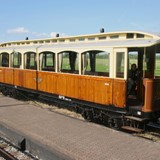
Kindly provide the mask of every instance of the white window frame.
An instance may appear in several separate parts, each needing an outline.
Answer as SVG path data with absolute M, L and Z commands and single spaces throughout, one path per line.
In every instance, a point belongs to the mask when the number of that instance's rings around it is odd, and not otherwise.
M 114 49 L 114 78 L 119 79 L 123 79 L 127 80 L 127 75 L 128 61 L 128 52 L 127 48 L 118 48 Z M 124 78 L 116 77 L 116 66 L 117 62 L 116 64 L 117 60 L 117 53 L 119 52 L 123 52 L 124 54 Z

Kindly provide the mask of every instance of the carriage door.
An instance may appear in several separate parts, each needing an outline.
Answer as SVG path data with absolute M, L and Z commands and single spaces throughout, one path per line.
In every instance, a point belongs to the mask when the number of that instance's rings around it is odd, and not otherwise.
M 131 93 L 131 95 L 134 95 L 136 100 L 137 98 L 139 101 L 143 101 L 143 78 L 142 80 L 143 74 L 143 60 L 144 50 L 143 48 L 139 48 L 135 49 L 136 48 L 130 48 L 128 51 L 128 71 L 131 70 L 131 66 L 132 64 L 136 64 L 138 71 L 138 78 L 136 82 L 137 82 L 136 84 L 136 88 L 135 92 L 134 89 Z
M 115 49 L 114 50 L 114 74 L 113 91 L 113 104 L 118 107 L 123 108 L 126 106 L 126 95 L 127 87 L 126 83 L 127 77 L 127 71 L 128 61 L 127 63 L 128 57 L 127 52 L 127 48 L 119 48 Z

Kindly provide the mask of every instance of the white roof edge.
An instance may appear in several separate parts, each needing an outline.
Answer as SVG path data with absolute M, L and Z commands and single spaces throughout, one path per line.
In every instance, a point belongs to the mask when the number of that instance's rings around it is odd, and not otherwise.
M 116 34 L 122 34 L 133 33 L 142 34 L 154 37 L 155 38 L 160 38 L 160 36 L 157 34 L 147 32 L 141 31 L 114 31 L 112 32 L 97 33 L 95 34 L 88 34 L 82 35 L 72 36 L 56 37 L 50 38 L 36 39 L 24 40 L 12 41 L 4 42 L 0 43 L 0 45 L 11 43 L 20 43 L 39 41 L 55 40 L 62 39 L 81 38 L 87 37 L 102 36 Z

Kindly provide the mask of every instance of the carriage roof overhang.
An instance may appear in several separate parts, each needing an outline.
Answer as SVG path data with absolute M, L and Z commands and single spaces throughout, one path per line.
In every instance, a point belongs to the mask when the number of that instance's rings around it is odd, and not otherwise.
M 35 53 L 37 46 L 10 46 L 12 47 L 8 47 L 0 48 L 0 53 L 4 52 L 11 53 L 15 51 L 18 52 L 16 51 L 20 52 L 26 50 L 26 52 L 30 51 L 34 51 Z
M 160 43 L 160 39 L 142 39 L 140 40 L 123 40 L 119 41 L 117 40 L 113 41 L 93 42 L 85 42 L 75 43 L 77 42 L 70 44 L 72 43 L 64 43 L 43 45 L 35 46 L 35 48 L 44 49 L 50 48 L 51 49 L 57 49 L 74 48 L 88 48 L 92 49 L 92 47 L 105 47 L 109 48 L 124 47 L 149 47 Z M 27 46 L 26 50 L 28 48 Z
M 92 50 L 92 48 L 96 49 L 96 48 L 100 49 L 109 48 L 116 48 L 121 47 L 119 48 L 125 47 L 123 48 L 140 47 L 149 47 L 160 43 L 160 39 L 140 39 L 136 40 L 117 40 L 109 41 L 87 42 L 83 42 L 75 43 L 77 42 L 71 43 L 64 43 L 39 45 L 38 44 L 36 45 L 18 46 L 12 47 L 0 48 L 0 52 L 10 52 L 10 53 L 14 51 L 24 52 L 32 51 L 36 52 L 36 50 L 40 51 L 51 50 L 54 52 L 54 50 L 70 50 L 74 49 L 78 50 L 80 48 L 85 48 L 89 50 Z
M 137 31 L 126 31 L 122 32 L 112 32 L 102 33 L 90 35 L 75 36 L 67 37 L 61 37 L 45 39 L 35 40 L 28 40 L 13 42 L 2 43 L 0 48 L 0 52 L 12 52 L 15 50 L 17 50 L 21 52 L 32 51 L 36 51 L 37 49 L 41 51 L 50 50 L 57 50 L 76 49 L 76 50 L 80 48 L 88 49 L 103 48 L 113 48 L 122 47 L 126 48 L 133 47 L 147 47 L 155 45 L 160 43 L 160 36 L 157 34 L 143 32 Z M 101 37 L 105 36 L 118 34 L 121 35 L 126 34 L 128 33 L 139 34 L 143 34 L 148 37 L 147 38 L 125 39 L 113 39 L 97 40 L 91 41 L 87 39 L 90 37 Z M 68 41 L 64 42 L 60 42 L 60 40 L 64 40 L 79 39 L 79 38 L 83 38 L 86 40 L 84 41 L 80 41 L 70 42 Z M 54 43 L 51 42 L 55 40 L 57 41 L 56 43 L 52 42 Z M 52 43 L 44 43 L 48 41 Z M 42 45 L 41 42 L 44 42 Z

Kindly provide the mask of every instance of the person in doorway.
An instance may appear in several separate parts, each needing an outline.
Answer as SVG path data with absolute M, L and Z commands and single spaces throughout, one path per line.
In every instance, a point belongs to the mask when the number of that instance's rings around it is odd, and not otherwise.
M 138 70 L 136 64 L 132 64 L 131 66 L 131 70 L 129 71 L 128 80 L 128 87 L 127 96 L 131 94 L 132 91 L 135 91 L 137 85 L 138 75 Z

